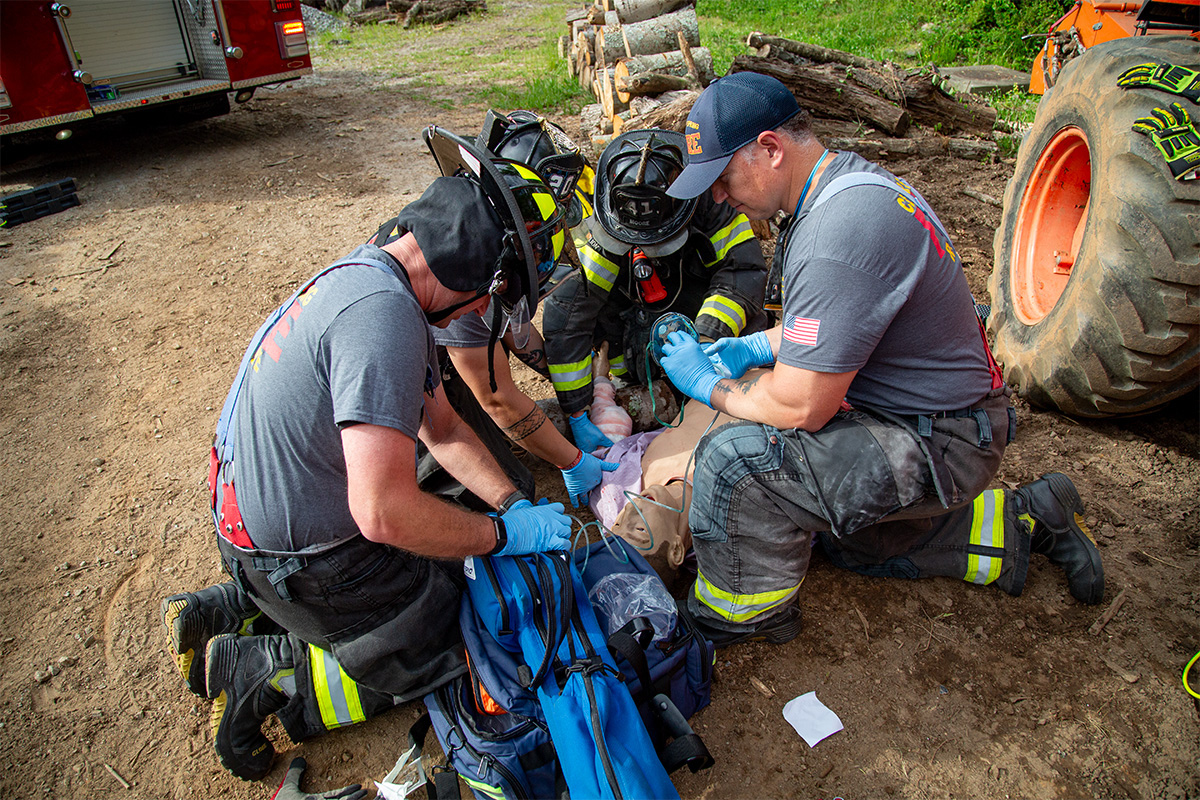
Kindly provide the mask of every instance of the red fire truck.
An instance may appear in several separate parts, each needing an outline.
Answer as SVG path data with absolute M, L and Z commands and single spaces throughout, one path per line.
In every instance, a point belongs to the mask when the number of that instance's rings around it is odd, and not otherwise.
M 176 111 L 193 118 L 218 115 L 229 111 L 229 93 L 240 103 L 250 99 L 257 87 L 292 80 L 312 72 L 300 0 L 4 0 L 0 0 L 0 136 L 40 128 L 59 127 L 59 138 L 69 136 L 70 126 L 88 118 L 149 108 Z

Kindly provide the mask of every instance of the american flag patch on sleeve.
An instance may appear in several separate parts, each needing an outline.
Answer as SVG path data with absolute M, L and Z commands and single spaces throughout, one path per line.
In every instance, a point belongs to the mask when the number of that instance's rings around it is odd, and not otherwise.
M 818 334 L 821 320 L 787 315 L 782 335 L 784 339 L 801 345 L 814 346 L 818 343 Z

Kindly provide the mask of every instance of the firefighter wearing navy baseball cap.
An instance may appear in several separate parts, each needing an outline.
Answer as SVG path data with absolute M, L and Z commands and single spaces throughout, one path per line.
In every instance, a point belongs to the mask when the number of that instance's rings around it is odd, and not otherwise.
M 431 128 L 427 140 L 443 174 L 397 216 L 400 233 L 386 241 L 362 245 L 303 284 L 260 328 L 248 347 L 219 419 L 207 476 L 218 550 L 231 581 L 164 599 L 161 609 L 171 651 L 190 690 L 213 700 L 211 720 L 214 747 L 222 765 L 243 779 L 257 780 L 269 772 L 275 751 L 260 726 L 273 713 L 295 742 L 368 718 L 427 693 L 467 671 L 457 621 L 464 556 L 522 554 L 570 548 L 571 523 L 561 503 L 536 504 L 504 472 L 466 422 L 456 414 L 441 383 L 433 329 L 495 304 L 505 317 L 537 301 L 540 277 L 555 263 L 566 234 L 557 202 L 539 177 L 524 167 L 498 163 L 466 141 Z M 419 442 L 492 514 L 445 502 L 420 486 L 416 467 Z
M 771 330 L 703 345 L 674 332 L 663 349 L 662 367 L 679 391 L 742 420 L 708 433 L 698 444 L 690 517 L 698 574 L 685 611 L 718 647 L 750 640 L 784 643 L 800 632 L 800 591 L 815 537 L 834 564 L 873 576 L 950 577 L 1021 594 L 1032 553 L 1043 554 L 1064 571 L 1069 592 L 1082 603 L 1099 604 L 1104 594 L 1103 569 L 1096 546 L 1082 524 L 1083 502 L 1068 476 L 1056 472 L 1014 489 L 988 489 L 1016 427 L 1008 390 L 988 346 L 956 249 L 933 209 L 910 184 L 853 153 L 827 150 L 811 131 L 810 118 L 781 81 L 755 72 L 738 72 L 719 79 L 702 92 L 686 121 L 687 163 L 667 193 L 676 198 L 712 197 L 760 220 L 790 213 L 773 256 L 782 269 L 782 323 Z M 717 355 L 731 377 L 721 377 L 712 364 Z
M 765 328 L 767 321 L 762 305 L 766 271 L 761 249 L 745 216 L 712 198 L 676 199 L 667 190 L 684 168 L 685 140 L 676 130 L 648 129 L 622 133 L 605 148 L 597 164 L 593 215 L 585 220 L 586 240 L 579 253 L 583 269 L 567 278 L 546 301 L 542 324 L 550 375 L 560 404 L 567 416 L 576 442 L 584 451 L 612 443 L 587 418 L 586 412 L 592 401 L 592 357 L 601 342 L 608 342 L 613 377 L 645 385 L 654 375 L 644 355 L 654 320 L 671 310 L 691 318 L 700 336 L 707 338 L 734 337 Z

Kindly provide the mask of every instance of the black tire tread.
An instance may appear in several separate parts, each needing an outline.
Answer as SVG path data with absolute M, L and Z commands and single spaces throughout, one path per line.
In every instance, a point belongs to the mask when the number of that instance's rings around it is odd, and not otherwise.
M 1183 99 L 1160 91 L 1118 88 L 1116 77 L 1130 66 L 1150 61 L 1200 62 L 1200 45 L 1184 36 L 1124 38 L 1099 45 L 1065 67 L 1055 88 L 1043 101 L 1034 124 L 1019 151 L 1013 177 L 1005 191 L 1003 220 L 994 237 L 995 265 L 988 287 L 993 302 L 989 325 L 997 358 L 1005 367 L 1007 378 L 1029 402 L 1083 418 L 1144 413 L 1196 388 L 1200 380 L 1200 183 L 1175 181 L 1160 154 L 1146 137 L 1129 129 L 1134 119 Z M 1039 322 L 1027 326 L 1015 315 L 1010 294 L 1009 256 L 1020 201 L 1028 178 L 1049 138 L 1068 123 L 1082 127 L 1092 149 L 1092 180 L 1089 219 L 1071 279 L 1057 305 Z

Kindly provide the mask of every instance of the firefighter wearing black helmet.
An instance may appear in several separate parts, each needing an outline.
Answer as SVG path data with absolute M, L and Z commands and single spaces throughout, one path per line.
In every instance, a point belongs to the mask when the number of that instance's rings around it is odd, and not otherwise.
M 555 263 L 565 234 L 552 199 L 537 203 L 538 178 L 508 174 L 468 141 L 431 129 L 427 140 L 443 174 L 396 218 L 404 234 L 380 246 L 365 244 L 310 279 L 261 326 L 247 350 L 220 417 L 210 457 L 209 485 L 218 549 L 231 581 L 163 599 L 162 611 L 171 651 L 191 691 L 211 698 L 214 748 L 223 766 L 245 780 L 260 780 L 269 770 L 275 751 L 260 726 L 273 713 L 294 742 L 367 718 L 418 697 L 466 672 L 457 619 L 465 556 L 488 554 L 511 555 L 569 548 L 571 524 L 560 503 L 537 505 L 522 497 L 470 428 L 455 414 L 441 386 L 432 329 L 493 304 L 508 314 L 537 300 L 539 274 Z M 445 502 L 418 487 L 415 464 L 418 440 L 495 514 L 485 516 Z
M 761 250 L 746 217 L 725 204 L 715 204 L 709 196 L 683 201 L 668 197 L 665 191 L 683 168 L 685 141 L 681 133 L 649 128 L 622 134 L 610 142 L 597 164 L 593 214 L 584 221 L 586 240 L 579 251 L 582 269 L 566 278 L 544 304 L 543 329 L 551 378 L 560 403 L 569 420 L 577 444 L 586 451 L 612 443 L 589 422 L 585 413 L 592 401 L 592 353 L 602 340 L 609 342 L 612 375 L 643 384 L 649 378 L 645 350 L 652 322 L 668 310 L 693 318 L 699 336 L 711 339 L 741 335 L 766 328 L 766 315 L 762 308 L 766 270 Z
M 536 145 L 547 138 L 541 123 L 517 126 L 516 147 L 500 145 L 499 150 L 526 158 L 525 164 L 506 158 L 494 158 L 491 163 L 507 182 L 526 222 L 537 254 L 536 291 L 507 309 L 497 303 L 479 313 L 467 314 L 434 332 L 446 394 L 460 416 L 471 426 L 518 488 L 532 498 L 535 488 L 532 473 L 513 452 L 513 443 L 560 469 L 569 498 L 576 507 L 601 480 L 603 472 L 617 469 L 571 443 L 548 421 L 544 411 L 515 383 L 507 361 L 509 353 L 548 377 L 541 335 L 532 323 L 539 299 L 558 273 L 558 260 L 567 241 L 565 213 L 557 197 L 571 198 L 582 157 L 574 150 L 539 152 Z M 475 508 L 486 508 L 423 448 L 419 449 L 418 478 L 423 488 Z M 383 245 L 403 234 L 404 228 L 395 218 L 384 224 L 369 242 Z

